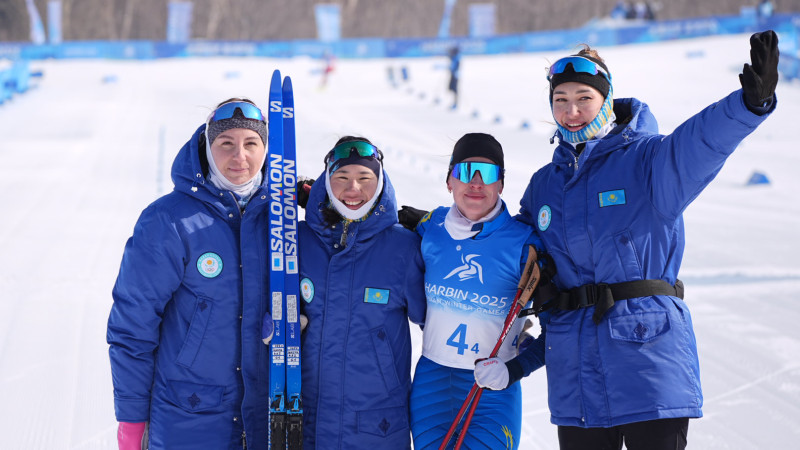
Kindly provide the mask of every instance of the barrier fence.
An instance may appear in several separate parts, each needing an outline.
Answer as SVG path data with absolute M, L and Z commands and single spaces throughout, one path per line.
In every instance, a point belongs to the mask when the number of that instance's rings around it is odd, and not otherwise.
M 452 47 L 458 46 L 463 55 L 519 53 L 573 49 L 577 44 L 584 43 L 597 47 L 653 42 L 718 35 L 746 33 L 772 29 L 779 33 L 781 50 L 781 70 L 786 79 L 800 78 L 800 60 L 798 56 L 798 28 L 800 24 L 800 14 L 784 13 L 765 18 L 743 13 L 739 15 L 663 21 L 597 20 L 580 28 L 568 30 L 555 30 L 512 35 L 475 38 L 462 37 L 417 39 L 346 39 L 330 42 L 310 40 L 255 42 L 231 41 L 191 41 L 187 43 L 171 43 L 164 41 L 79 41 L 54 44 L 40 44 L 13 42 L 0 43 L 0 59 L 12 60 L 11 68 L 3 69 L 0 65 L 0 104 L 13 95 L 27 91 L 31 75 L 27 61 L 50 59 L 129 59 L 150 60 L 160 58 L 226 56 L 287 58 L 297 56 L 320 58 L 331 55 L 341 58 L 385 58 L 442 56 Z

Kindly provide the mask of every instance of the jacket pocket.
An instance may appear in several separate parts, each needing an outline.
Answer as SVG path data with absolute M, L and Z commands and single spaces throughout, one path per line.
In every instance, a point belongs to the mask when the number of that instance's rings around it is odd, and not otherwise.
M 626 230 L 614 236 L 614 242 L 620 262 L 622 270 L 624 274 L 624 279 L 631 280 L 638 279 L 642 279 L 643 273 L 639 260 L 639 256 L 633 244 L 630 230 Z
M 615 340 L 636 343 L 644 343 L 652 341 L 660 336 L 670 330 L 670 324 L 669 317 L 666 311 L 659 312 L 647 312 L 608 317 L 611 338 Z
M 370 330 L 370 334 L 379 368 L 388 394 L 401 387 L 401 383 L 397 374 L 395 360 L 388 335 L 383 327 L 380 327 Z
M 384 437 L 399 431 L 409 432 L 409 410 L 405 406 L 395 407 L 360 411 L 357 412 L 358 432 Z
M 186 381 L 182 381 L 168 380 L 167 397 L 169 401 L 187 412 L 200 412 L 213 410 L 218 408 L 222 402 L 224 387 L 220 386 L 199 384 Z
M 186 337 L 177 358 L 176 363 L 190 369 L 194 361 L 201 346 L 203 338 L 207 328 L 213 304 L 211 300 L 203 297 L 198 297 L 197 302 Z

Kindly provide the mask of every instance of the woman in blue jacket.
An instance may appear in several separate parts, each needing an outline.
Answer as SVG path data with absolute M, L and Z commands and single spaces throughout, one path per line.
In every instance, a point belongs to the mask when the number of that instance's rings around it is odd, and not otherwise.
M 149 422 L 149 449 L 245 448 L 266 450 L 268 414 L 268 348 L 261 343 L 261 319 L 268 310 L 267 213 L 267 199 L 263 171 L 267 130 L 263 114 L 250 100 L 232 99 L 220 104 L 181 149 L 172 166 L 173 191 L 152 203 L 142 213 L 126 246 L 114 292 L 107 333 L 112 372 L 119 447 L 124 450 L 141 448 L 145 425 Z
M 629 450 L 683 449 L 687 445 L 688 419 L 701 417 L 702 397 L 696 341 L 678 275 L 685 244 L 682 212 L 715 177 L 730 154 L 776 107 L 778 49 L 776 33 L 769 31 L 751 36 L 751 64 L 745 64 L 740 79 L 742 88 L 704 109 L 667 135 L 658 134 L 657 124 L 646 104 L 632 98 L 614 99 L 611 73 L 597 53 L 588 48 L 555 62 L 549 69 L 550 98 L 559 141 L 552 161 L 534 174 L 521 202 L 520 218 L 534 225 L 559 271 L 554 279 L 562 294 L 552 303 L 552 316 L 547 325 L 545 353 L 551 421 L 557 425 L 561 449 L 621 449 L 623 442 Z M 500 390 L 537 367 L 529 350 L 503 366 L 493 365 L 475 377 Z
M 340 139 L 325 158 L 325 170 L 310 189 L 305 218 L 299 227 L 302 310 L 309 320 L 302 339 L 302 393 L 304 413 L 304 449 L 339 449 L 366 448 L 377 449 L 410 449 L 409 408 L 411 349 L 409 320 L 420 325 L 424 320 L 426 307 L 423 280 L 423 264 L 417 235 L 399 225 L 394 190 L 383 168 L 382 154 L 368 139 L 349 136 Z

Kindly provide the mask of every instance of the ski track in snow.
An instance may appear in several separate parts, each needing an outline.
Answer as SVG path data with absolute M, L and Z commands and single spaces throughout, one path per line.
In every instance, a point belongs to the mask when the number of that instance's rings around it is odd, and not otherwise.
M 452 203 L 444 184 L 447 161 L 454 142 L 466 132 L 480 131 L 494 134 L 506 149 L 507 174 L 504 197 L 513 214 L 532 173 L 550 159 L 552 127 L 543 68 L 567 51 L 519 55 L 463 57 L 460 108 L 451 112 L 444 58 L 351 61 L 340 60 L 325 89 L 319 89 L 318 62 L 303 57 L 290 60 L 222 58 L 145 61 L 38 61 L 31 64 L 45 75 L 30 92 L 0 106 L 0 185 L 6 193 L 0 230 L 0 248 L 6 264 L 0 275 L 0 430 L 8 449 L 116 449 L 116 427 L 105 331 L 112 289 L 124 245 L 142 208 L 171 188 L 170 167 L 176 152 L 217 103 L 231 96 L 245 96 L 265 105 L 270 74 L 276 68 L 294 80 L 297 114 L 298 174 L 316 178 L 322 170 L 322 157 L 340 135 L 365 135 L 385 151 L 387 169 L 400 203 L 427 209 Z M 705 418 L 690 421 L 689 448 L 746 450 L 792 448 L 800 438 L 800 341 L 797 330 L 800 308 L 795 301 L 800 283 L 800 238 L 800 203 L 798 199 L 800 156 L 789 130 L 795 129 L 800 106 L 798 83 L 780 83 L 778 110 L 740 146 L 714 181 L 686 211 L 687 246 L 681 273 L 698 338 Z M 737 74 L 748 57 L 747 34 L 599 49 L 613 72 L 616 97 L 634 96 L 648 103 L 666 133 L 691 115 L 739 87 Z M 557 449 L 556 428 L 549 423 L 545 370 L 540 370 L 524 380 L 522 450 Z M 410 81 L 392 89 L 385 78 L 387 66 L 409 68 Z M 773 182 L 768 186 L 744 186 L 753 170 L 764 171 Z M 416 361 L 422 334 L 412 326 Z

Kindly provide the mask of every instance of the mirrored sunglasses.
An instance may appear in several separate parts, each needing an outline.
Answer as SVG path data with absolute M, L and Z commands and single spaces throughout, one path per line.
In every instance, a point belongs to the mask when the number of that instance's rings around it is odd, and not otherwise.
M 362 157 L 373 157 L 379 160 L 379 161 L 383 159 L 383 153 L 375 146 L 363 141 L 349 141 L 340 144 L 335 147 L 326 155 L 325 160 L 326 165 L 329 167 L 337 161 L 343 159 L 348 158 L 354 153 Z
M 208 122 L 209 123 L 221 120 L 233 118 L 236 110 L 239 109 L 245 118 L 259 121 L 266 122 L 265 118 L 261 110 L 256 106 L 248 102 L 241 102 L 237 101 L 223 104 L 213 111 L 209 117 Z
M 562 73 L 565 71 L 568 65 L 572 65 L 573 70 L 577 73 L 586 73 L 592 75 L 603 74 L 607 80 L 611 81 L 611 77 L 607 70 L 592 60 L 578 56 L 570 56 L 558 60 L 549 67 L 547 76 L 548 82 L 554 75 Z
M 464 183 L 469 183 L 474 178 L 475 174 L 479 173 L 484 184 L 491 184 L 504 178 L 504 169 L 497 165 L 492 163 L 480 162 L 462 162 L 454 165 L 450 175 Z

